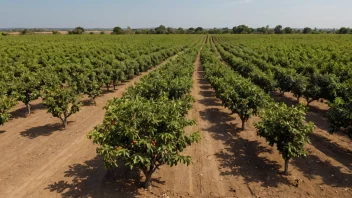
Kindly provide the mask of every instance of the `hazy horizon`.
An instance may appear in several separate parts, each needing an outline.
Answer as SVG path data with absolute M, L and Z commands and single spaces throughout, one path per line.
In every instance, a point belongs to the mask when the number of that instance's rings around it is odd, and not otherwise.
M 125 29 L 128 25 L 132 28 L 150 28 L 162 25 L 176 28 L 180 27 L 185 28 L 196 27 L 211 28 L 215 27 L 219 28 L 226 27 L 231 28 L 243 24 L 247 25 L 254 28 L 261 27 L 268 25 L 272 27 L 279 25 L 295 28 L 302 28 L 307 27 L 323 29 L 333 28 L 348 27 L 352 27 L 352 16 L 348 10 L 352 5 L 352 1 L 346 0 L 297 0 L 293 2 L 288 0 L 195 0 L 191 1 L 181 0 L 176 1 L 166 0 L 136 0 L 132 1 L 120 0 L 116 1 L 110 0 L 102 0 L 98 2 L 93 0 L 70 0 L 54 1 L 34 0 L 30 1 L 20 0 L 1 0 L 0 5 L 0 29 L 25 28 L 73 28 L 79 26 L 89 29 L 97 28 L 106 29 L 111 29 L 117 25 Z

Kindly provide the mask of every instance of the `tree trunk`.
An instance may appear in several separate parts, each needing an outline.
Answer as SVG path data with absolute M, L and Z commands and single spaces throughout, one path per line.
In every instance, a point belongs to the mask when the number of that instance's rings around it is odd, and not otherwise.
M 309 107 L 309 105 L 312 101 L 307 100 L 307 105 L 305 106 Z
M 68 124 L 67 121 L 67 117 L 68 116 L 64 115 L 63 123 L 64 125 L 65 130 L 66 129 Z
M 108 84 L 106 85 L 107 91 L 109 91 L 109 85 Z
M 245 120 L 241 120 L 242 122 L 242 128 L 241 128 L 244 132 L 245 128 Z
M 156 171 L 157 167 L 157 166 L 150 165 L 149 168 L 144 169 L 142 170 L 146 178 L 144 184 L 144 188 L 146 189 L 150 189 L 152 182 L 152 176 L 155 171 Z
M 300 97 L 297 97 L 297 102 L 299 105 L 300 101 Z
M 285 167 L 284 174 L 287 175 L 288 175 L 288 167 L 289 159 L 285 159 Z
M 31 107 L 29 103 L 27 103 L 26 106 L 28 111 L 28 115 L 32 114 L 31 113 Z
M 148 171 L 147 173 L 146 171 L 145 177 L 146 175 L 145 184 L 144 182 L 144 187 L 145 189 L 149 189 L 151 185 L 152 181 L 152 179 L 151 181 L 152 177 L 153 171 Z

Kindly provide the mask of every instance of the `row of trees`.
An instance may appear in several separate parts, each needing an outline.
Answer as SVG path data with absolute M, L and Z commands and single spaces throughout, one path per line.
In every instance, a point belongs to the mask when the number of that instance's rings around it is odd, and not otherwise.
M 349 28 L 342 28 L 337 30 L 335 29 L 321 29 L 306 27 L 302 29 L 287 27 L 284 28 L 282 25 L 278 25 L 273 28 L 268 27 L 270 26 L 256 28 L 252 28 L 245 25 L 234 26 L 231 33 L 236 34 L 313 34 L 330 33 L 343 34 L 352 33 Z
M 190 90 L 192 86 L 192 75 L 194 71 L 194 59 L 197 54 L 197 48 L 192 48 L 185 51 L 175 59 L 144 77 L 136 86 L 129 88 L 122 98 L 115 98 L 107 103 L 105 117 L 103 123 L 95 128 L 88 136 L 94 143 L 98 144 L 97 152 L 104 156 L 104 161 L 107 168 L 117 167 L 117 160 L 123 160 L 128 167 L 133 168 L 137 168 L 143 172 L 145 176 L 145 181 L 144 188 L 150 188 L 153 173 L 163 165 L 174 166 L 180 163 L 189 165 L 191 162 L 191 156 L 184 155 L 182 152 L 185 148 L 200 139 L 200 134 L 196 132 L 185 134 L 185 127 L 194 125 L 196 121 L 187 119 L 185 115 L 192 107 L 193 100 L 190 95 Z
M 236 26 L 231 29 L 227 28 L 219 28 L 205 29 L 201 27 L 193 28 L 192 27 L 187 29 L 179 28 L 166 27 L 162 25 L 158 27 L 153 29 L 130 29 L 130 26 L 126 31 L 119 27 L 115 27 L 112 34 L 130 34 L 131 32 L 137 34 L 293 34 L 293 33 L 297 34 L 301 33 L 306 34 L 332 33 L 350 33 L 350 29 L 342 28 L 339 30 L 332 29 L 330 30 L 317 29 L 317 28 L 314 29 L 307 27 L 303 29 L 296 29 L 288 27 L 283 28 L 281 25 L 278 25 L 274 28 L 270 28 L 269 26 L 257 28 L 253 28 L 243 25 Z
M 275 28 L 270 28 L 269 26 L 257 28 L 253 28 L 243 25 L 236 26 L 231 29 L 227 28 L 219 28 L 205 29 L 201 27 L 184 29 L 182 27 L 178 28 L 166 27 L 162 25 L 154 29 L 134 29 L 132 30 L 129 26 L 126 31 L 119 27 L 115 27 L 113 31 L 114 34 L 129 34 L 132 32 L 136 34 L 293 34 L 297 34 L 301 33 L 306 34 L 334 33 L 339 34 L 345 34 L 352 33 L 352 29 L 343 27 L 340 29 L 321 29 L 306 27 L 302 29 L 293 28 L 289 27 L 284 27 L 278 24 Z
M 284 27 L 278 24 L 275 28 L 270 28 L 269 26 L 257 28 L 252 28 L 245 25 L 241 25 L 233 27 L 232 30 L 228 28 L 221 28 L 205 29 L 201 27 L 184 29 L 180 27 L 180 28 L 165 27 L 163 24 L 158 27 L 153 29 L 131 29 L 129 26 L 125 31 L 120 27 L 115 27 L 113 30 L 113 34 L 253 34 L 291 34 L 296 33 L 311 34 L 328 33 L 345 34 L 352 33 L 352 29 L 343 27 L 340 29 L 330 29 L 326 30 L 320 29 L 318 30 L 317 28 L 313 29 L 309 27 L 306 27 L 302 29 L 296 29 L 289 27 L 282 28 Z
M 177 29 L 170 27 L 166 27 L 162 25 L 158 26 L 160 27 L 149 29 L 132 29 L 129 27 L 125 30 L 120 27 L 114 27 L 113 30 L 112 34 L 203 34 L 208 32 L 202 28 L 203 27 L 184 29 L 182 28 L 177 28 Z
M 305 66 L 306 62 L 300 63 L 293 60 L 288 60 L 295 65 L 300 65 L 298 66 L 283 66 L 283 64 L 272 64 L 272 62 L 266 61 L 264 57 L 268 57 L 265 52 L 259 58 L 258 55 L 253 52 L 249 52 L 244 48 L 242 48 L 222 42 L 221 45 L 227 52 L 220 50 L 226 54 L 227 60 L 237 61 L 232 64 L 237 67 L 241 66 L 253 70 L 257 70 L 259 69 L 263 71 L 265 75 L 277 81 L 277 86 L 283 92 L 291 91 L 296 95 L 298 99 L 302 96 L 306 97 L 308 105 L 313 100 L 317 100 L 321 98 L 332 101 L 337 97 L 341 97 L 345 98 L 348 97 L 345 90 L 350 86 L 348 81 L 349 77 L 341 76 L 336 73 L 329 71 L 328 72 L 312 64 Z M 244 76 L 249 74 L 243 73 Z
M 21 63 L 15 63 L 7 65 L 2 65 L 3 70 L 0 73 L 0 124 L 4 124 L 9 119 L 10 115 L 9 110 L 18 102 L 22 102 L 26 105 L 29 115 L 31 110 L 30 102 L 42 97 L 45 105 L 50 113 L 59 118 L 65 127 L 67 126 L 67 118 L 79 110 L 81 105 L 80 100 L 82 95 L 85 94 L 95 103 L 95 98 L 102 94 L 101 86 L 106 86 L 108 90 L 111 84 L 115 87 L 119 81 L 130 79 L 153 66 L 157 65 L 168 57 L 174 55 L 185 47 L 184 45 L 176 45 L 172 42 L 164 44 L 175 46 L 170 48 L 157 48 L 154 52 L 154 46 L 150 44 L 149 48 L 134 48 L 134 50 L 138 49 L 140 55 L 135 58 L 128 58 L 122 61 L 115 60 L 116 57 L 109 55 L 104 57 L 103 54 L 96 54 L 103 60 L 99 60 L 88 54 L 90 57 L 89 63 L 82 52 L 77 52 L 76 56 L 83 56 L 81 60 L 76 60 L 81 64 L 73 64 L 71 59 L 69 64 L 51 65 L 49 61 L 44 58 L 39 60 L 35 65 L 31 63 L 28 67 Z M 61 60 L 56 56 L 54 62 Z M 48 58 L 48 54 L 42 56 Z M 126 47 L 126 51 L 131 50 Z M 135 54 L 132 50 L 130 54 Z M 12 59 L 4 61 L 6 62 Z
M 351 99 L 352 95 L 351 82 L 348 81 L 341 83 L 339 78 L 334 74 L 327 73 L 321 74 L 317 68 L 303 69 L 296 70 L 292 68 L 286 68 L 279 65 L 274 66 L 269 64 L 261 59 L 257 59 L 253 52 L 250 54 L 246 54 L 238 47 L 227 44 L 229 42 L 223 42 L 222 44 L 217 46 L 222 56 L 232 67 L 236 71 L 245 77 L 251 79 L 252 82 L 260 87 L 267 92 L 272 91 L 278 88 L 282 93 L 287 92 L 292 92 L 297 98 L 298 104 L 300 97 L 304 97 L 307 101 L 307 106 L 314 100 L 318 100 L 323 98 L 329 101 L 329 106 L 331 107 L 328 112 L 328 116 L 331 132 L 337 131 L 341 129 L 345 130 L 352 139 L 351 119 L 352 121 L 352 108 Z
M 306 109 L 302 106 L 294 107 L 288 107 L 282 103 L 275 103 L 265 92 L 255 85 L 248 79 L 244 78 L 222 63 L 208 47 L 205 47 L 202 52 L 201 57 L 202 64 L 205 68 L 206 77 L 216 92 L 217 97 L 222 101 L 223 105 L 239 116 L 242 121 L 242 130 L 244 130 L 244 124 L 252 115 L 258 115 L 263 120 L 255 124 L 257 130 L 257 134 L 265 138 L 271 146 L 275 145 L 281 154 L 285 161 L 285 173 L 288 174 L 288 163 L 290 159 L 295 157 L 306 156 L 307 153 L 304 148 L 304 145 L 309 142 L 307 135 L 313 131 L 313 123 L 305 124 L 305 113 Z
M 297 102 L 303 96 L 306 100 L 308 105 L 313 101 L 322 98 L 332 101 L 338 92 L 337 80 L 334 74 L 321 74 L 318 72 L 302 74 L 291 68 L 283 68 L 279 66 L 272 66 L 267 64 L 261 65 L 261 70 L 256 64 L 254 58 L 237 52 L 235 48 L 229 47 L 224 44 L 222 46 L 217 46 L 225 60 L 232 66 L 234 70 L 238 72 L 245 77 L 249 78 L 256 84 L 268 92 L 273 91 L 277 88 L 283 93 L 286 92 L 293 92 L 297 98 Z

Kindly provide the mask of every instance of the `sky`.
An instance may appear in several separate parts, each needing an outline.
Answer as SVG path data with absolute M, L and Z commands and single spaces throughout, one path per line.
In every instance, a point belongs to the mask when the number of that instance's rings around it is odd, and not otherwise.
M 272 27 L 279 25 L 297 28 L 309 27 L 316 28 L 329 28 L 352 27 L 352 0 L 59 0 L 0 0 L 0 28 L 69 28 L 80 26 L 87 28 L 111 28 L 118 26 L 125 28 L 129 26 L 133 28 L 143 28 L 156 27 L 162 24 L 166 26 L 187 28 L 193 27 L 214 28 L 231 27 L 243 24 L 253 27 L 260 27 L 268 25 Z

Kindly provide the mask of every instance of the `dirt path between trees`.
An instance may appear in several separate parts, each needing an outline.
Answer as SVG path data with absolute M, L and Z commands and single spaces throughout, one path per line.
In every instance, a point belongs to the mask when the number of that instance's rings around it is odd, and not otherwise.
M 282 175 L 284 161 L 276 149 L 269 146 L 264 139 L 257 136 L 253 123 L 260 120 L 254 116 L 246 125 L 246 130 L 241 132 L 241 121 L 237 115 L 231 115 L 230 111 L 222 106 L 220 100 L 216 98 L 214 91 L 204 78 L 204 71 L 198 59 L 195 64 L 196 71 L 193 77 L 194 82 L 192 94 L 196 101 L 189 115 L 189 117 L 197 120 L 197 126 L 193 127 L 191 131 L 200 131 L 202 139 L 200 143 L 194 145 L 186 151 L 191 155 L 194 163 L 189 167 L 181 165 L 172 168 L 164 167 L 156 173 L 153 191 L 152 193 L 143 192 L 141 197 L 152 197 L 156 195 L 164 197 L 268 197 L 352 197 L 352 186 L 351 157 L 350 153 L 333 146 L 328 142 L 322 140 L 318 137 L 311 137 L 312 143 L 306 147 L 309 152 L 308 157 L 292 160 L 289 167 L 290 175 L 286 176 Z
M 188 148 L 184 153 L 192 156 L 192 164 L 188 167 L 184 165 L 179 165 L 171 168 L 166 166 L 162 167 L 155 173 L 151 192 L 143 190 L 140 186 L 139 181 L 143 181 L 142 174 L 136 170 L 130 170 L 122 165 L 118 168 L 107 173 L 104 168 L 102 158 L 96 155 L 95 147 L 86 135 L 93 127 L 102 121 L 104 114 L 102 108 L 111 97 L 120 97 L 125 89 L 140 79 L 145 73 L 129 82 L 119 85 L 119 91 L 108 93 L 98 99 L 96 107 L 88 106 L 84 107 L 81 112 L 73 116 L 67 130 L 60 131 L 56 125 L 59 121 L 48 114 L 41 108 L 40 101 L 36 101 L 34 114 L 26 118 L 20 116 L 16 117 L 0 129 L 6 132 L 0 134 L 0 197 L 143 197 L 267 197 L 352 197 L 352 175 L 351 166 L 352 158 L 350 152 L 345 152 L 339 147 L 318 137 L 312 138 L 312 144 L 306 146 L 310 153 L 306 158 L 302 158 L 291 161 L 289 166 L 290 176 L 285 176 L 278 173 L 283 170 L 283 159 L 276 149 L 271 147 L 261 138 L 257 136 L 253 123 L 259 120 L 256 116 L 248 121 L 245 131 L 240 131 L 241 122 L 239 118 L 221 105 L 221 101 L 216 98 L 214 91 L 204 77 L 204 72 L 198 55 L 195 64 L 196 71 L 193 76 L 193 86 L 191 94 L 196 99 L 187 117 L 196 120 L 197 125 L 187 128 L 186 132 L 197 131 L 201 133 L 201 141 Z
M 134 84 L 141 78 L 165 63 L 171 59 L 168 59 L 161 64 L 127 82 L 120 83 L 116 91 L 107 92 L 96 100 L 97 106 L 89 106 L 87 98 L 84 102 L 85 105 L 80 112 L 69 118 L 69 124 L 67 130 L 62 130 L 60 120 L 52 117 L 44 108 L 40 100 L 34 101 L 32 105 L 34 110 L 32 114 L 27 117 L 25 116 L 26 110 L 21 108 L 22 105 L 18 105 L 15 109 L 11 121 L 0 127 L 0 167 L 0 197 L 60 197 L 59 195 L 66 197 L 88 196 L 92 189 L 82 190 L 87 186 L 97 188 L 98 183 L 105 177 L 105 172 L 101 158 L 96 155 L 95 147 L 92 142 L 85 135 L 97 125 L 102 122 L 105 112 L 103 108 L 108 101 L 114 97 L 121 97 L 126 88 Z M 86 184 L 92 181 L 92 186 Z

